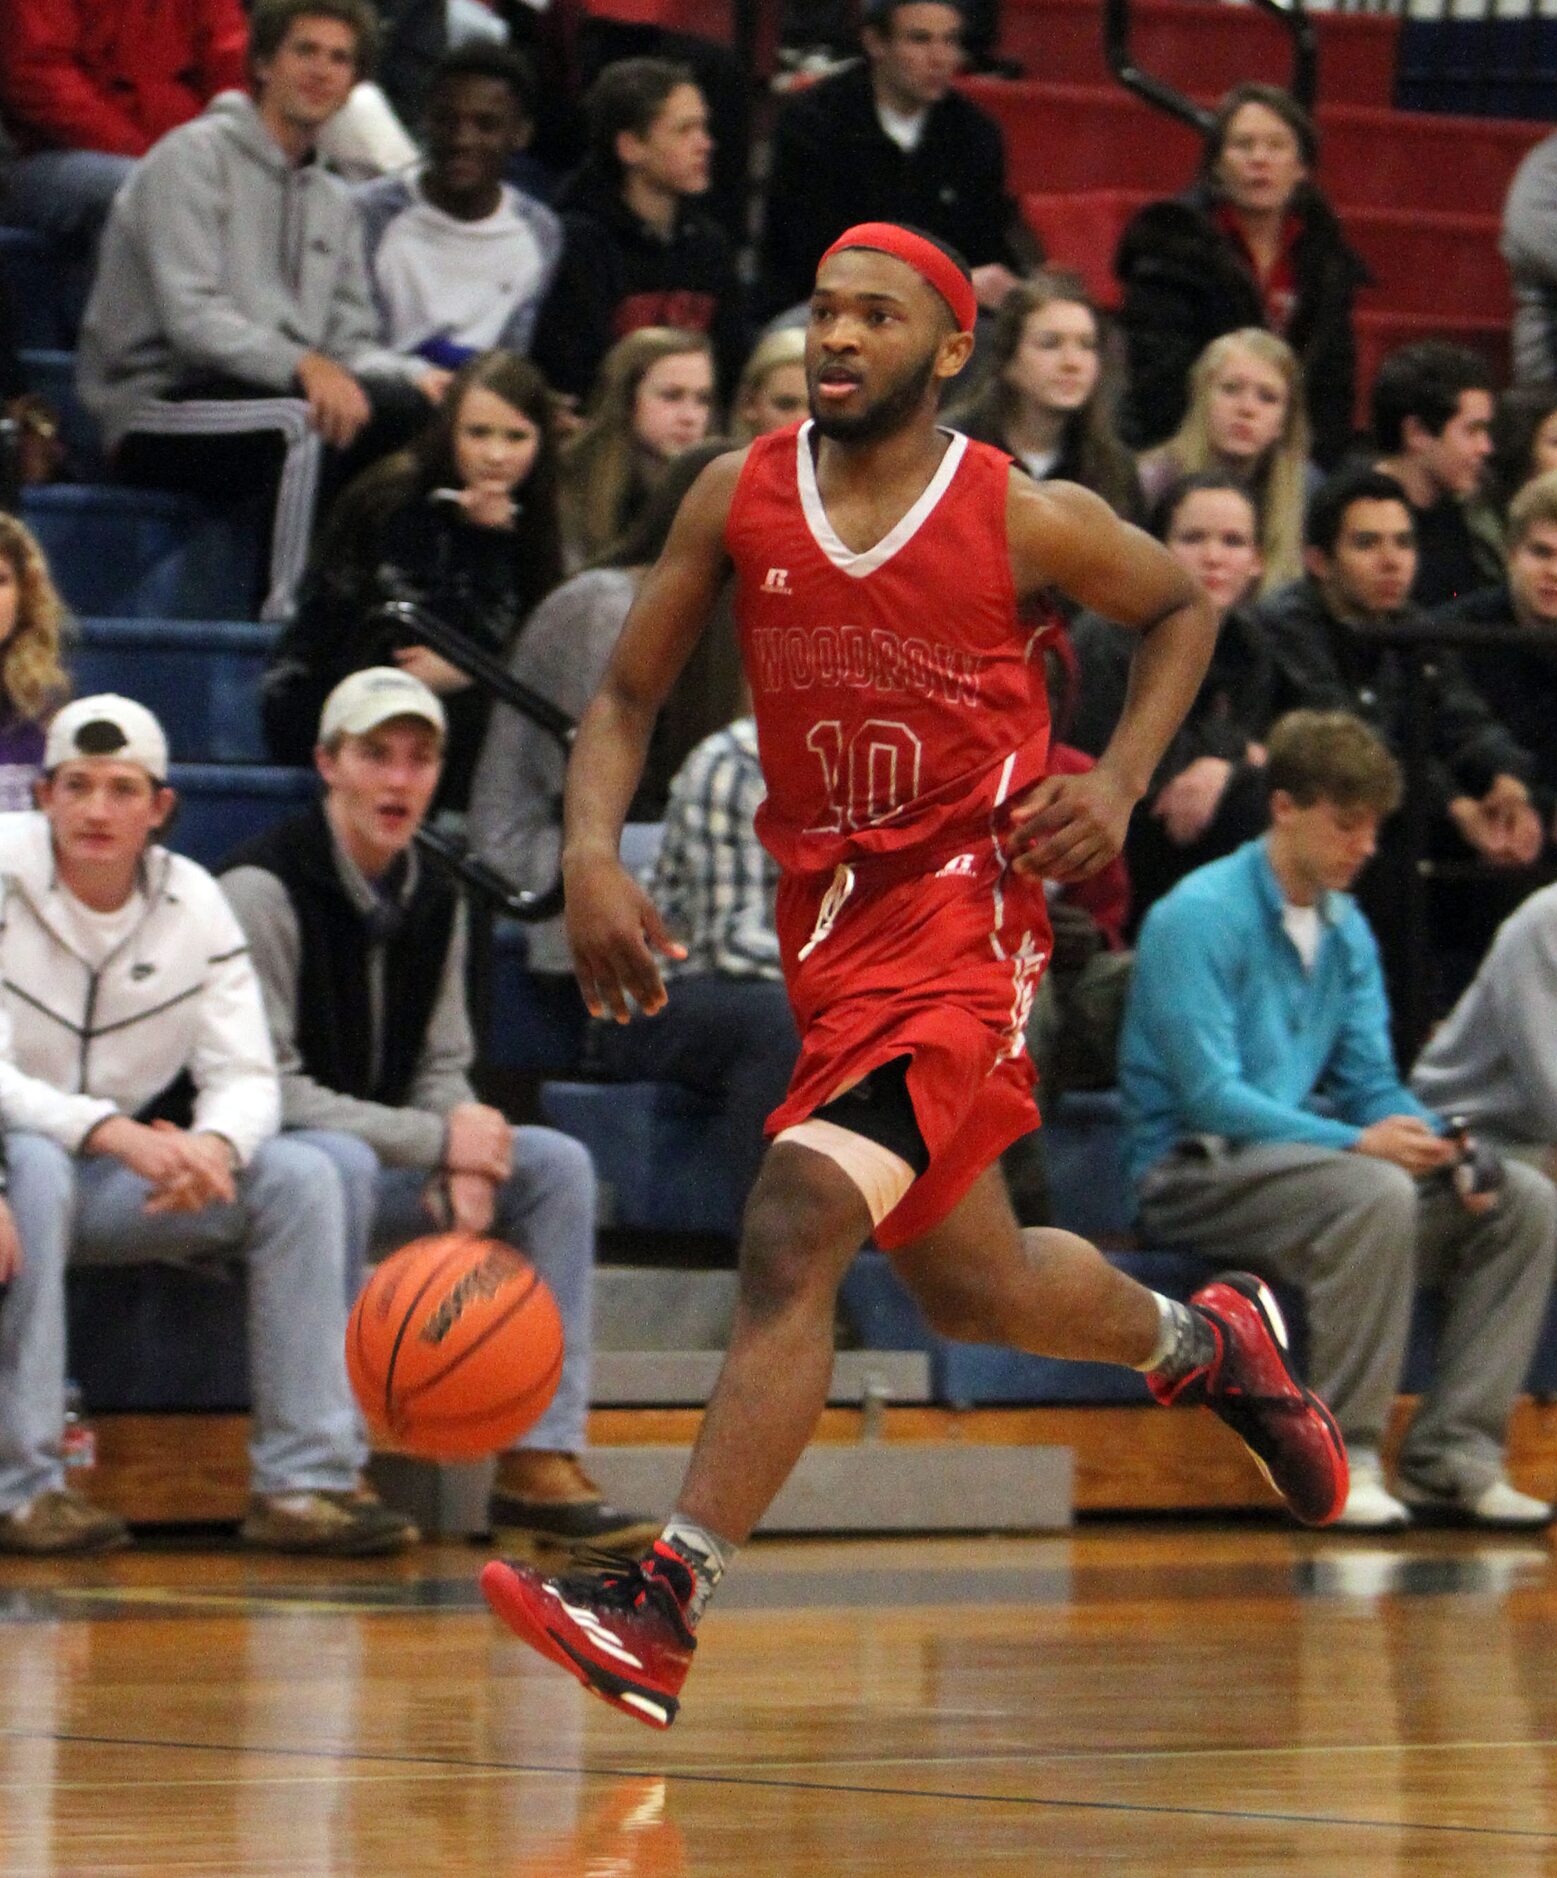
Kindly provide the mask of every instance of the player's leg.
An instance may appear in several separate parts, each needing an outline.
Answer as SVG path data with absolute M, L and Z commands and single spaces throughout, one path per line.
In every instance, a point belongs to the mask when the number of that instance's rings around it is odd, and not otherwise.
M 998 1168 L 988 1168 L 947 1218 L 915 1242 L 890 1254 L 895 1268 L 936 1333 L 962 1341 L 1003 1343 L 1034 1354 L 1143 1367 L 1157 1350 L 1162 1319 L 1155 1294 L 1109 1264 L 1089 1241 L 1062 1229 L 1019 1229 Z
M 743 1544 L 798 1460 L 824 1407 L 832 1370 L 835 1301 L 842 1276 L 873 1224 L 860 1189 L 836 1162 L 809 1148 L 782 1141 L 770 1148 L 748 1202 L 740 1246 L 738 1302 L 728 1351 L 704 1418 L 678 1504 L 677 1513 L 734 1545 Z
M 1088 1242 L 1061 1230 L 1017 1230 L 998 1172 L 990 1168 L 940 1225 L 893 1254 L 894 1263 L 935 1329 L 963 1340 L 1004 1343 L 1036 1354 L 1117 1363 L 1141 1369 L 1158 1401 L 1204 1404 L 1236 1430 L 1294 1514 L 1309 1524 L 1328 1524 L 1346 1503 L 1347 1473 L 1344 1442 L 1327 1408 L 1296 1376 L 1287 1361 L 1285 1326 L 1264 1284 L 1250 1274 L 1229 1273 L 1198 1291 L 1188 1306 L 1162 1297 L 1117 1271 Z
M 676 1511 L 646 1562 L 620 1572 L 548 1579 L 527 1566 L 495 1561 L 482 1572 L 482 1589 L 499 1617 L 520 1637 L 618 1708 L 659 1727 L 671 1724 L 695 1645 L 693 1626 L 724 1567 L 792 1470 L 825 1404 L 833 1357 L 834 1306 L 841 1275 L 868 1233 L 912 1181 L 913 1166 L 848 1128 L 807 1124 L 822 1147 L 781 1139 L 768 1153 L 749 1201 L 742 1232 L 739 1297 L 729 1350 L 705 1417 Z M 896 1121 L 907 1099 L 901 1072 L 889 1084 L 885 1106 Z M 871 1126 L 870 1105 L 860 1104 L 857 1119 Z

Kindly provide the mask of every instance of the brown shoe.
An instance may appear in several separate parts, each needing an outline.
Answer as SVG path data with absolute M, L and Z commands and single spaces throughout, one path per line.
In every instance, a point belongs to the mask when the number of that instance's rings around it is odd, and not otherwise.
M 496 1486 L 489 1502 L 489 1521 L 494 1535 L 503 1548 L 566 1552 L 579 1560 L 600 1556 L 636 1558 L 659 1536 L 663 1521 L 610 1505 L 573 1453 L 520 1449 L 500 1457 Z
M 108 1510 L 97 1507 L 73 1489 L 44 1490 L 26 1504 L 0 1516 L 0 1551 L 34 1556 L 101 1553 L 130 1546 L 133 1537 L 124 1521 Z
M 238 1537 L 249 1548 L 292 1554 L 343 1557 L 380 1556 L 397 1553 L 419 1542 L 421 1534 L 413 1522 L 387 1506 L 364 1484 L 350 1490 L 323 1490 L 254 1497 Z

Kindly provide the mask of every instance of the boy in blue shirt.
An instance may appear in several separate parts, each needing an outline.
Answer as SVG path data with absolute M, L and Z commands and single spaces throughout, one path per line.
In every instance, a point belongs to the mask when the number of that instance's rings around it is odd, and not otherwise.
M 1339 1524 L 1367 1530 L 1407 1524 L 1414 1514 L 1493 1526 L 1543 1526 L 1553 1509 L 1513 1488 L 1502 1474 L 1506 1422 L 1538 1337 L 1557 1253 L 1557 1192 L 1534 1168 L 1482 1160 L 1476 1182 L 1459 1144 L 1401 1082 L 1392 1055 L 1387 1002 L 1373 934 L 1347 891 L 1373 854 L 1380 822 L 1398 806 L 1402 786 L 1395 760 L 1363 722 L 1344 713 L 1293 712 L 1269 739 L 1270 832 L 1188 877 L 1153 908 L 1141 931 L 1121 1048 L 1121 1082 L 1130 1130 L 1129 1165 L 1143 1231 L 1153 1240 L 1182 1244 L 1304 1288 L 1310 1322 L 1313 1383 L 1331 1405 L 1348 1444 L 1352 1486 Z M 1448 1304 L 1435 1377 L 1402 1447 L 1397 1494 L 1385 1487 L 1379 1446 L 1401 1374 L 1416 1284 L 1441 1286 Z

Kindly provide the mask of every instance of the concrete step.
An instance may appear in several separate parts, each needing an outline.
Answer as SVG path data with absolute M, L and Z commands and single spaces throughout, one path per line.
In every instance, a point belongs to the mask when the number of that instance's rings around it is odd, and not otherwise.
M 614 1351 L 722 1351 L 727 1344 L 735 1311 L 737 1279 L 733 1271 L 648 1267 L 604 1266 L 597 1268 L 594 1295 L 594 1341 L 597 1354 Z
M 723 1359 L 722 1350 L 626 1350 L 596 1351 L 591 1380 L 591 1406 L 614 1407 L 702 1405 L 709 1399 Z M 929 1355 L 915 1351 L 841 1351 L 836 1357 L 828 1398 L 829 1404 L 883 1406 L 887 1403 L 926 1403 L 930 1398 Z
M 809 1447 L 756 1530 L 767 1533 L 1032 1531 L 1068 1528 L 1073 1518 L 1073 1455 L 1069 1448 L 865 1443 Z M 684 1447 L 592 1448 L 586 1460 L 592 1474 L 615 1504 L 667 1513 L 673 1507 L 690 1451 Z

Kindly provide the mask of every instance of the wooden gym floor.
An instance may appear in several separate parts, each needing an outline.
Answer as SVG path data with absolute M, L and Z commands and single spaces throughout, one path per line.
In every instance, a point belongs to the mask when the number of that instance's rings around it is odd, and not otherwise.
M 1113 1522 L 1042 1540 L 759 1543 L 749 1550 L 707 1622 L 682 1721 L 660 1736 L 613 1714 L 501 1633 L 475 1596 L 476 1548 L 445 1544 L 393 1563 L 319 1566 L 167 1543 L 90 1565 L 0 1564 L 0 1871 L 8 1878 L 119 1874 L 399 1878 L 802 1878 L 1003 1873 L 1537 1874 L 1557 1870 L 1557 1580 L 1549 1541 L 1429 1534 L 1383 1541 L 1323 1537 L 1252 1519 L 1235 1524 Z

